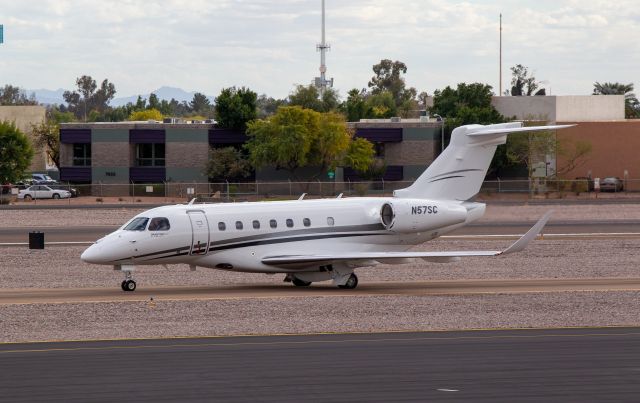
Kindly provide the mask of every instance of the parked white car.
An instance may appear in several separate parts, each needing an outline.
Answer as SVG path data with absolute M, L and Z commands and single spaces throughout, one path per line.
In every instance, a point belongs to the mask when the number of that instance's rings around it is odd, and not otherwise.
M 54 189 L 46 185 L 33 185 L 26 189 L 20 191 L 18 195 L 18 199 L 22 199 L 26 200 L 37 199 L 51 198 L 55 199 L 66 198 L 70 198 L 71 194 L 69 191 L 60 189 Z

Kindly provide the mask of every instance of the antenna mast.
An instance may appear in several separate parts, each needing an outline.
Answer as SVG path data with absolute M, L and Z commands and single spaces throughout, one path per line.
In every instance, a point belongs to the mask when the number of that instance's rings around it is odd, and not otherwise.
M 330 45 L 327 44 L 325 40 L 325 2 L 326 1 L 322 0 L 322 15 L 321 38 L 321 43 L 316 46 L 317 50 L 320 51 L 321 57 L 321 61 L 319 70 L 320 72 L 320 77 L 315 77 L 314 84 L 318 90 L 320 97 L 322 97 L 327 88 L 333 87 L 333 78 L 327 81 L 325 73 L 327 69 L 325 64 L 326 56 L 326 52 L 330 49 Z

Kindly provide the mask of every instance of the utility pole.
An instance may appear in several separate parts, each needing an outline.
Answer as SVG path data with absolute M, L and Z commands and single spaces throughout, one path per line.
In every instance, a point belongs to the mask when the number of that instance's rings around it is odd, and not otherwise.
M 500 12 L 499 33 L 499 96 L 503 96 L 502 83 L 502 15 Z

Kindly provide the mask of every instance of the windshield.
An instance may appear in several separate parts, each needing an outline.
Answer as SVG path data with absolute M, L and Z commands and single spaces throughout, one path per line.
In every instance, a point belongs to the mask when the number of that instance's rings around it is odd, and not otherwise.
M 135 218 L 128 224 L 123 228 L 124 230 L 135 231 L 144 231 L 149 220 L 149 218 L 143 217 L 137 217 L 139 218 Z

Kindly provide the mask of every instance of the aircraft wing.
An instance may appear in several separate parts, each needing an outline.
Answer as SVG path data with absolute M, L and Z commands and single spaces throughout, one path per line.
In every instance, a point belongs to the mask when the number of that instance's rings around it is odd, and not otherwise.
M 552 211 L 548 211 L 529 231 L 506 249 L 499 251 L 453 251 L 431 252 L 339 252 L 327 254 L 311 254 L 281 255 L 267 256 L 262 259 L 262 263 L 269 265 L 301 265 L 325 262 L 338 261 L 361 261 L 365 260 L 384 261 L 392 262 L 404 259 L 420 258 L 427 260 L 438 262 L 444 262 L 457 260 L 457 258 L 473 256 L 495 256 L 513 253 L 521 251 L 537 236 L 550 218 Z

